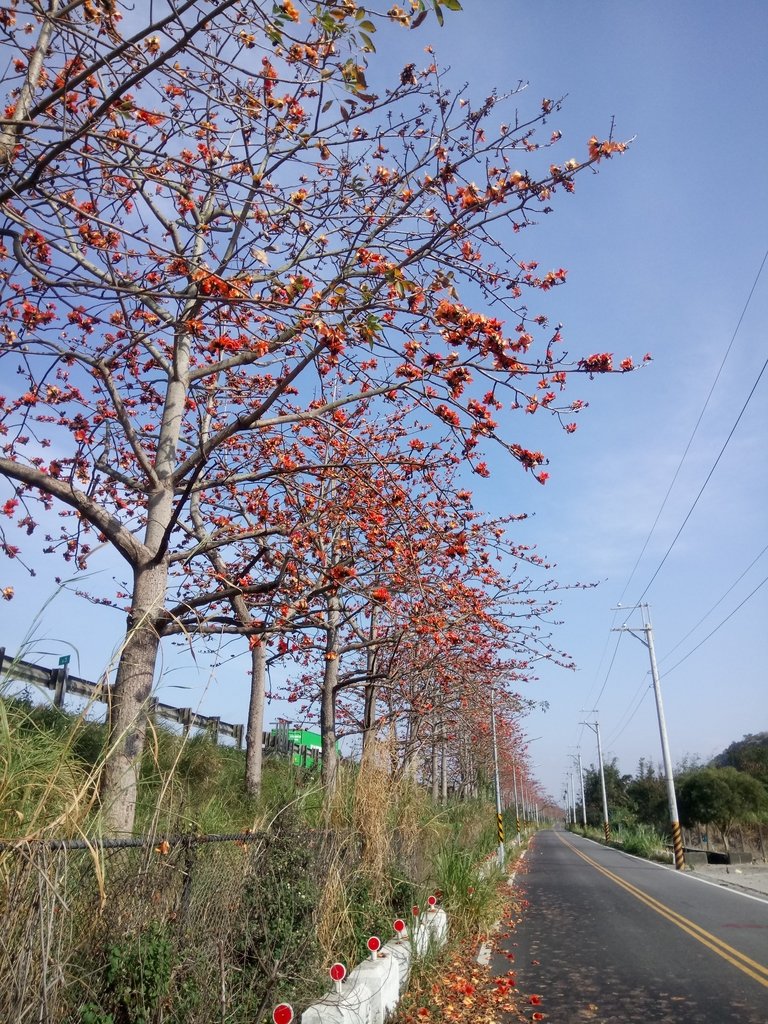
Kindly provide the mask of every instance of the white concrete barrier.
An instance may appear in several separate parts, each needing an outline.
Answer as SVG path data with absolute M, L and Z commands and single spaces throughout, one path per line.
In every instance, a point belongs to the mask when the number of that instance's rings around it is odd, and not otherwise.
M 402 994 L 406 991 L 413 959 L 425 955 L 430 949 L 441 947 L 446 943 L 448 934 L 448 919 L 443 908 L 435 908 L 426 911 L 416 919 L 407 937 L 388 942 L 378 953 L 375 959 L 367 960 L 353 968 L 341 986 L 341 991 L 328 994 L 305 1010 L 301 1017 L 302 1024 L 384 1024 L 393 1013 Z
M 448 934 L 448 923 L 445 911 L 441 908 L 436 908 L 427 912 L 426 917 L 426 923 L 430 933 L 430 944 L 434 946 L 441 946 L 446 943 Z
M 421 921 L 413 927 L 411 935 L 411 940 L 415 956 L 420 957 L 426 954 L 430 945 L 431 935 L 431 931 L 428 925 Z
M 346 985 L 352 988 L 359 984 L 367 986 L 371 993 L 371 1011 L 370 1024 L 384 1024 L 398 1004 L 400 996 L 400 977 L 398 963 L 390 953 L 383 949 L 376 954 L 376 959 L 371 959 L 363 962 L 350 971 Z
M 366 981 L 358 977 L 354 984 L 343 984 L 341 992 L 328 993 L 321 1000 L 307 1008 L 301 1015 L 301 1024 L 372 1024 L 373 995 Z
M 383 946 L 383 951 L 388 953 L 393 959 L 397 966 L 399 977 L 399 994 L 402 995 L 406 990 L 409 983 L 412 954 L 413 950 L 409 938 L 406 937 L 401 939 L 392 940 Z

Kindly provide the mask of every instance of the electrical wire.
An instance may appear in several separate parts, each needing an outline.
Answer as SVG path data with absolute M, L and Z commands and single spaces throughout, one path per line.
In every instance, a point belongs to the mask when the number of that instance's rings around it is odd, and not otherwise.
M 651 539 L 684 463 L 703 418 L 725 365 L 750 304 L 768 258 L 768 250 L 766 250 L 722 360 L 705 400 L 704 404 L 694 426 L 674 474 L 648 534 L 618 601 L 621 604 Z
M 639 701 L 627 720 L 620 730 L 610 738 L 610 743 L 614 743 L 622 734 L 630 724 L 644 702 L 647 698 L 651 691 L 651 686 L 646 686 L 641 696 Z
M 628 727 L 650 692 L 651 686 L 645 682 L 650 673 L 646 673 L 640 685 L 632 697 L 626 709 L 618 720 L 615 731 L 610 734 L 606 740 L 606 746 L 615 743 Z M 664 672 L 665 677 L 681 664 L 709 639 L 768 582 L 768 577 L 765 577 L 715 628 L 671 668 Z M 666 658 L 683 643 L 727 596 L 768 549 L 767 544 L 721 597 L 688 633 L 664 657 Z
M 692 649 L 670 668 L 665 671 L 665 676 L 667 676 L 677 668 L 693 654 L 740 610 L 768 581 L 768 576 L 766 576 L 723 620 Z
M 697 433 L 742 324 L 768 259 L 768 249 L 763 257 L 721 362 L 670 483 L 649 532 L 618 600 L 619 605 L 628 589 L 651 539 Z M 724 444 L 682 524 L 656 570 L 636 603 L 640 604 L 661 570 L 700 499 L 749 403 L 768 364 L 768 359 L 763 366 Z M 765 548 L 719 600 L 672 650 L 673 652 L 708 617 L 765 551 Z M 616 658 L 621 637 L 620 633 L 611 660 L 596 701 L 597 707 L 605 690 Z M 612 739 L 617 738 L 627 727 L 647 695 L 646 691 L 626 722 Z M 607 650 L 607 639 L 597 670 L 598 676 Z M 584 730 L 583 724 L 577 738 L 577 746 L 581 746 Z M 701 641 L 705 642 L 720 626 Z M 699 644 L 685 658 L 698 649 Z M 616 619 L 615 613 L 612 626 Z
M 613 730 L 606 738 L 606 742 L 612 742 L 623 729 L 623 724 L 625 719 L 630 713 L 636 700 L 637 700 L 646 684 L 646 680 L 650 673 L 646 671 L 643 676 L 639 685 L 634 692 L 624 710 L 619 717 Z
M 617 654 L 622 635 L 623 634 L 619 633 L 609 665 L 600 690 L 595 701 L 590 696 L 586 703 L 592 706 L 595 710 L 599 709 L 599 702 L 606 688 Z M 606 641 L 596 673 L 598 676 L 607 650 L 610 636 L 610 630 L 609 635 Z M 576 747 L 580 746 L 585 726 L 582 724 L 577 740 Z M 611 629 L 616 618 L 616 614 L 614 614 Z
M 611 625 L 611 629 L 609 629 L 595 673 L 596 680 L 594 685 L 596 685 L 601 673 L 602 667 L 606 657 L 610 641 L 610 632 L 615 622 L 616 615 L 615 612 Z M 594 706 L 595 702 L 591 699 L 591 690 L 590 695 L 585 702 L 587 706 Z M 583 734 L 583 726 L 580 734 Z
M 681 639 L 668 651 L 660 659 L 660 664 L 667 659 L 685 642 L 725 599 L 754 566 L 765 553 L 768 549 L 768 545 L 766 545 L 715 603 Z
M 735 421 L 687 514 L 655 571 L 636 603 L 640 604 L 661 570 L 697 505 L 708 483 L 715 471 L 753 396 L 768 365 L 768 359 L 766 359 Z
M 599 709 L 599 703 L 606 688 L 613 666 L 615 662 L 618 650 L 623 634 L 624 633 L 619 632 L 613 654 L 604 679 L 603 684 L 594 703 L 595 707 Z

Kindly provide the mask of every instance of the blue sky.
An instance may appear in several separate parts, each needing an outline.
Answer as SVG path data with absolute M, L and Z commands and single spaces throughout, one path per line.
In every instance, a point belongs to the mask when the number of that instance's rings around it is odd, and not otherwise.
M 556 641 L 579 663 L 575 674 L 542 664 L 539 682 L 525 694 L 550 705 L 526 723 L 537 774 L 552 795 L 560 796 L 568 760 L 580 741 L 585 764 L 594 760 L 594 737 L 578 725 L 584 709 L 598 706 L 606 753 L 631 772 L 641 756 L 660 758 L 645 648 L 628 636 L 609 633 L 625 619 L 609 610 L 620 600 L 629 605 L 640 597 L 694 501 L 767 358 L 768 268 L 761 276 L 689 453 L 633 579 L 627 583 L 728 347 L 768 246 L 768 140 L 768 93 L 764 55 L 768 10 L 764 3 L 552 3 L 547 8 L 504 0 L 466 0 L 464 13 L 447 17 L 446 27 L 390 37 L 400 59 L 423 61 L 422 46 L 431 41 L 440 62 L 452 66 L 456 84 L 469 81 L 475 96 L 525 80 L 531 84 L 520 105 L 534 110 L 542 97 L 568 96 L 563 112 L 551 123 L 564 133 L 557 160 L 583 156 L 589 136 L 605 137 L 614 116 L 617 139 L 635 138 L 630 153 L 579 179 L 574 197 L 561 197 L 552 216 L 520 238 L 519 257 L 569 269 L 568 285 L 545 296 L 540 308 L 565 325 L 566 346 L 574 354 L 654 355 L 650 366 L 621 378 L 571 381 L 569 394 L 591 402 L 571 437 L 541 417 L 519 417 L 509 427 L 520 442 L 547 451 L 551 477 L 545 487 L 493 459 L 493 478 L 476 486 L 479 504 L 498 514 L 527 511 L 532 517 L 514 531 L 518 541 L 535 544 L 557 564 L 560 581 L 602 582 L 596 590 L 564 592 Z M 723 595 L 766 545 L 766 380 L 764 376 L 679 539 L 645 597 L 651 606 L 674 760 L 696 752 L 706 759 L 743 734 L 768 729 L 764 652 L 767 584 L 710 639 L 675 669 L 674 665 L 766 578 L 768 555 L 763 555 L 702 625 L 670 655 L 676 644 Z M 73 645 L 73 671 L 93 677 L 106 666 L 123 624 L 116 614 L 59 594 L 34 628 L 37 648 L 54 662 Z M 246 659 L 210 678 L 171 648 L 166 651 L 160 698 L 178 704 L 201 702 L 201 709 L 234 721 L 245 720 Z M 1 608 L 0 642 L 13 649 L 54 590 L 49 577 L 63 568 L 49 559 L 34 582 L 4 563 L 1 583 L 16 585 L 17 598 Z
M 766 184 L 768 94 L 764 54 L 768 9 L 762 3 L 556 3 L 547 7 L 484 0 L 467 6 L 438 42 L 438 55 L 464 72 L 474 88 L 525 78 L 535 97 L 569 95 L 558 125 L 577 156 L 589 135 L 605 136 L 613 115 L 618 139 L 635 138 L 630 153 L 578 184 L 576 195 L 523 240 L 529 258 L 569 268 L 568 285 L 551 296 L 550 314 L 564 322 L 571 351 L 654 356 L 652 365 L 633 376 L 585 383 L 579 393 L 591 403 L 573 437 L 542 437 L 545 423 L 523 423 L 551 457 L 551 478 L 543 489 L 504 473 L 489 481 L 482 499 L 499 511 L 525 509 L 535 514 L 524 529 L 557 564 L 560 580 L 603 581 L 597 589 L 563 595 L 560 641 L 580 665 L 573 675 L 542 665 L 540 682 L 528 693 L 550 703 L 549 711 L 532 715 L 527 729 L 538 774 L 553 795 L 560 796 L 569 758 L 580 741 L 586 765 L 595 760 L 594 736 L 577 725 L 597 703 L 606 753 L 632 772 L 641 756 L 661 759 L 646 649 L 633 638 L 610 633 L 611 626 L 640 619 L 610 612 L 618 600 L 630 605 L 640 598 L 693 503 L 765 362 L 768 270 L 763 272 L 675 486 L 630 585 L 626 586 L 712 386 L 768 247 Z M 765 554 L 697 630 L 673 652 L 676 645 L 725 593 L 766 545 L 766 373 L 696 507 L 645 598 L 650 604 L 674 761 L 696 752 L 706 759 L 743 734 L 768 729 L 768 699 L 762 650 L 768 598 L 766 585 L 694 654 L 673 667 L 766 578 Z

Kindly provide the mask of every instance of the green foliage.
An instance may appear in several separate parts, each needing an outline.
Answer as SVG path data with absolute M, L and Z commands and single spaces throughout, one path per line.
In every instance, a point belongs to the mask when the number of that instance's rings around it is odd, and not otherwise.
M 713 759 L 713 766 L 718 767 L 732 767 L 753 777 L 768 788 L 768 732 L 745 735 L 742 740 L 733 742 L 719 755 Z
M 105 979 L 111 1011 L 106 1017 L 113 1016 L 116 1024 L 152 1024 L 157 1018 L 161 1002 L 168 992 L 173 964 L 173 946 L 168 936 L 159 925 L 153 924 L 143 933 L 124 942 L 108 946 L 105 973 Z
M 678 783 L 677 791 L 681 821 L 687 826 L 713 823 L 719 829 L 727 846 L 728 836 L 735 823 L 756 819 L 768 810 L 768 794 L 764 786 L 756 779 L 731 767 L 719 768 L 704 768 L 684 776 Z
M 38 709 L 25 699 L 0 699 L 0 833 L 5 839 L 56 826 L 59 835 L 67 835 L 76 830 L 87 815 L 94 790 L 86 767 L 78 756 L 74 744 L 77 728 L 72 719 L 56 709 Z
M 493 922 L 494 912 L 498 901 L 496 893 L 499 876 L 498 868 L 481 871 L 475 854 L 453 842 L 438 850 L 433 862 L 433 874 L 440 892 L 442 904 L 450 918 L 452 932 L 458 939 L 473 935 L 487 929 Z
M 136 827 L 139 832 L 239 832 L 256 825 L 265 835 L 254 843 L 212 845 L 113 852 L 91 864 L 88 852 L 70 853 L 40 867 L 51 872 L 51 899 L 64 909 L 59 916 L 40 911 L 39 928 L 65 929 L 68 959 L 57 966 L 63 980 L 56 997 L 60 1020 L 70 1024 L 201 1024 L 215 1016 L 232 1024 L 261 1022 L 273 1000 L 308 1004 L 325 989 L 328 948 L 354 962 L 365 956 L 365 940 L 372 934 L 389 937 L 392 920 L 439 887 L 456 936 L 482 931 L 495 916 L 495 878 L 481 878 L 475 865 L 496 845 L 494 808 L 480 799 L 437 806 L 421 786 L 374 779 L 361 806 L 360 768 L 345 766 L 347 793 L 331 834 L 320 815 L 321 795 L 315 775 L 276 758 L 265 763 L 262 798 L 256 802 L 243 790 L 244 753 L 212 743 L 208 736 L 185 738 L 157 726 L 149 731 Z M 103 726 L 22 700 L 0 701 L 0 813 L 4 834 L 47 826 L 58 812 L 68 809 L 53 833 L 99 835 L 98 809 L 76 794 L 95 795 L 95 774 L 105 739 Z M 319 948 L 317 915 L 329 882 L 331 860 L 334 872 L 337 942 Z M 0 958 L 0 981 L 14 976 L 12 957 Z M 93 913 L 98 901 L 97 872 L 104 883 L 104 912 Z M 26 933 L 28 903 L 19 908 L 19 934 Z
M 104 1012 L 97 1004 L 92 1003 L 88 1003 L 83 1005 L 79 1008 L 78 1015 L 78 1020 L 79 1024 L 115 1024 L 115 1019 L 113 1014 Z
M 241 895 L 241 930 L 233 945 L 239 969 L 239 1001 L 242 1006 L 250 1006 L 254 1021 L 258 1019 L 268 1001 L 294 998 L 316 987 L 319 957 L 314 912 L 321 895 L 322 875 L 315 838 L 296 818 L 286 812 L 266 839 L 264 848 L 252 853 L 258 857 L 258 869 L 249 876 Z
M 634 821 L 634 814 L 627 790 L 632 776 L 620 774 L 616 759 L 604 764 L 604 775 L 610 821 L 615 824 Z M 585 772 L 584 790 L 588 824 L 597 827 L 602 825 L 603 813 L 601 787 L 599 773 L 594 765 Z M 577 816 L 580 818 L 580 808 Z
M 669 814 L 668 797 L 665 779 L 661 770 L 654 772 L 653 767 L 641 761 L 638 773 L 627 786 L 627 794 L 633 815 L 637 822 L 663 831 L 669 822 Z
M 667 836 L 651 826 L 643 823 L 621 827 L 615 834 L 616 845 L 626 852 L 647 859 L 668 860 L 665 849 Z

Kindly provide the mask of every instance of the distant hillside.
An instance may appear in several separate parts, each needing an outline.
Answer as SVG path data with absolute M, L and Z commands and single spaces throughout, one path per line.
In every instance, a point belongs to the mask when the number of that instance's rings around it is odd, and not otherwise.
M 717 767 L 731 766 L 756 778 L 768 787 L 768 732 L 761 733 L 745 735 L 742 740 L 733 742 L 720 754 L 715 757 L 712 762 Z

